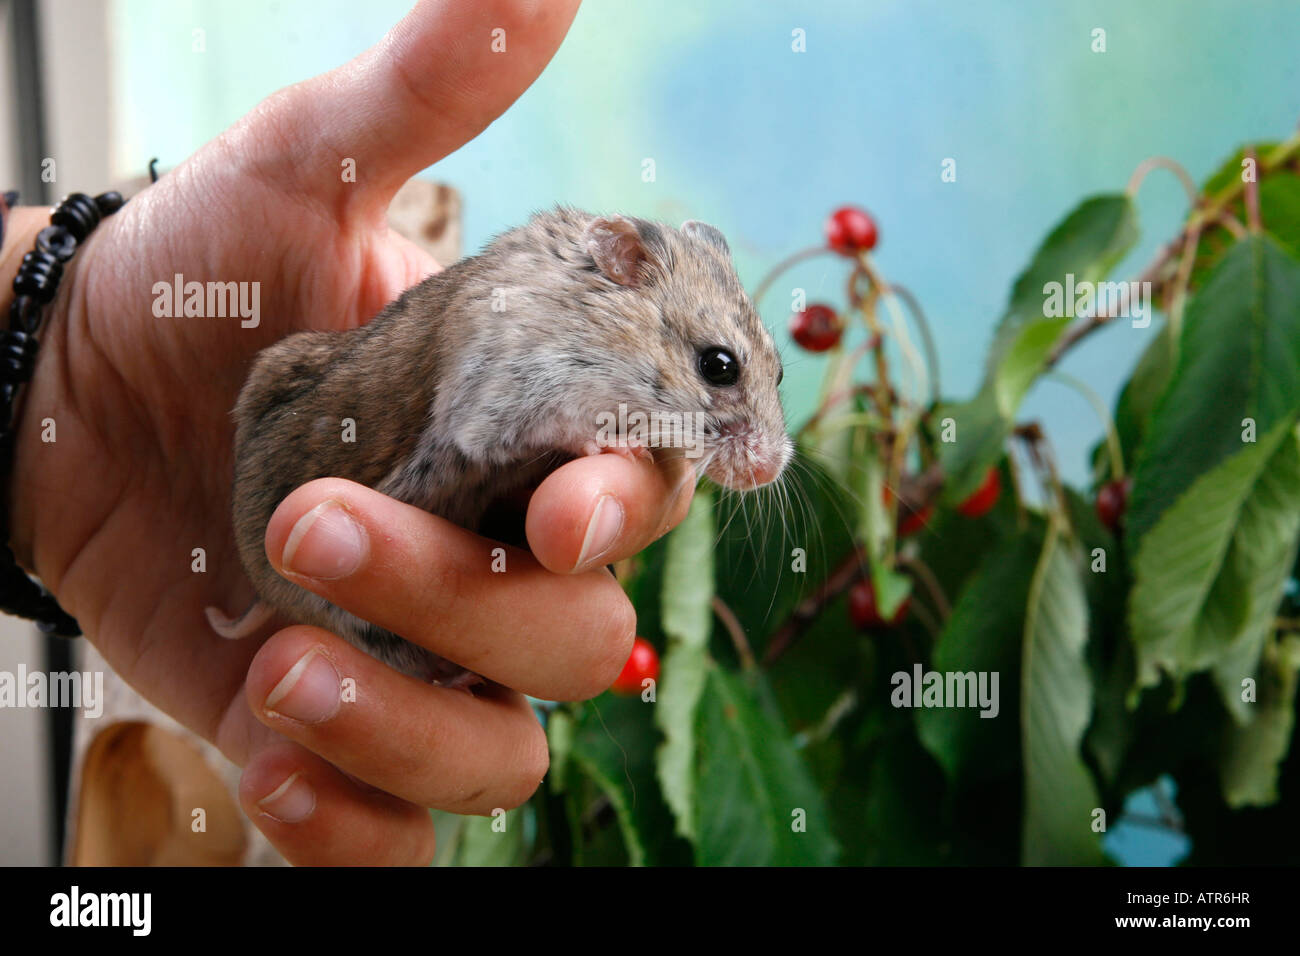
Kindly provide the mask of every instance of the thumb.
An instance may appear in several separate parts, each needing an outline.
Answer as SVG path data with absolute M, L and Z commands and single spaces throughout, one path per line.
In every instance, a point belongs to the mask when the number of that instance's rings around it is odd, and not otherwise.
M 579 0 L 422 0 L 377 44 L 344 66 L 276 93 L 228 133 L 265 174 L 278 175 L 284 188 L 353 218 L 381 217 L 396 190 L 415 174 L 457 149 L 482 131 L 531 85 L 557 50 L 577 10 Z M 355 163 L 355 178 L 343 175 L 347 159 Z M 292 157 L 266 155 L 289 149 Z M 266 136 L 265 123 L 277 134 Z

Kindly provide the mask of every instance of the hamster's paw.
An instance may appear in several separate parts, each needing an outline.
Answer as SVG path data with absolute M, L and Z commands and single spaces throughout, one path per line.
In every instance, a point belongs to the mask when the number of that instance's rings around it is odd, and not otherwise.
M 603 446 L 591 439 L 585 443 L 582 449 L 582 455 L 589 456 L 610 453 L 617 454 L 633 462 L 639 460 L 654 461 L 653 453 L 649 447 L 639 443 L 626 441 L 617 445 Z

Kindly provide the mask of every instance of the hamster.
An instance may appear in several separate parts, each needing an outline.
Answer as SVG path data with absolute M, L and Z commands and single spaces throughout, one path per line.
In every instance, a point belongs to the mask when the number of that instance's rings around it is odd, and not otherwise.
M 239 555 L 261 601 L 236 621 L 209 607 L 208 619 L 222 636 L 240 637 L 259 628 L 273 612 L 330 630 L 405 673 L 439 684 L 463 685 L 477 678 L 457 665 L 354 616 L 275 573 L 264 552 L 264 533 L 273 511 L 294 488 L 326 475 L 350 479 L 479 532 L 490 503 L 534 486 L 562 461 L 611 449 L 626 454 L 687 454 L 715 483 L 746 491 L 776 480 L 793 454 L 777 389 L 784 371 L 775 346 L 735 273 L 727 242 L 717 228 L 691 220 L 678 229 L 652 221 L 557 208 L 495 238 L 480 255 L 463 260 L 407 290 L 366 325 L 343 332 L 308 331 L 288 337 L 259 353 L 237 400 L 233 520 Z M 345 440 L 347 418 L 355 423 L 353 441 Z

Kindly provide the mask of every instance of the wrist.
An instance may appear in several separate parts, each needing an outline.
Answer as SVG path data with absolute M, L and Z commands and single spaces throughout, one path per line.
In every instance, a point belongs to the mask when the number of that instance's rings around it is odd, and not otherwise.
M 47 207 L 35 207 L 19 206 L 11 210 L 5 220 L 3 246 L 0 246 L 0 311 L 0 320 L 7 328 L 9 307 L 14 297 L 12 285 L 23 256 L 34 248 L 37 233 L 50 223 L 51 208 Z
M 9 475 L 4 476 L 5 499 L 0 502 L 8 517 L 9 545 L 20 565 L 41 577 L 48 588 L 61 576 L 63 568 L 41 560 L 35 540 L 35 527 L 42 508 L 52 508 L 66 476 L 52 473 L 51 452 L 56 447 L 42 441 L 42 420 L 68 405 L 64 400 L 66 371 L 65 352 L 68 302 L 72 293 L 77 262 L 85 251 L 80 247 L 71 262 L 66 262 L 55 298 L 45 307 L 45 317 L 37 339 L 39 346 L 33 373 L 20 392 L 14 408 L 13 425 L 15 437 Z M 35 248 L 37 234 L 50 224 L 51 207 L 18 207 L 11 210 L 6 221 L 3 245 L 0 249 L 0 326 L 9 327 L 9 308 L 15 297 L 13 282 L 24 256 Z

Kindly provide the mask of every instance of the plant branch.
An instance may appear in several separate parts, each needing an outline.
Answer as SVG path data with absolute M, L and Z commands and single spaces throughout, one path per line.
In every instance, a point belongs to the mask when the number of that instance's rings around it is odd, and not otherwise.
M 1209 224 L 1217 223 L 1224 214 L 1231 214 L 1231 207 L 1249 187 L 1257 187 L 1257 182 L 1245 183 L 1239 176 L 1234 182 L 1213 196 L 1199 203 L 1178 235 L 1164 247 L 1138 277 L 1137 282 L 1152 282 L 1153 296 L 1160 295 L 1166 283 L 1175 277 L 1168 274 L 1175 257 Z M 1052 349 L 1046 361 L 1046 368 L 1054 366 L 1067 351 L 1088 335 L 1116 316 L 1102 312 L 1089 316 L 1065 332 Z M 1300 153 L 1300 134 L 1297 134 L 1274 150 L 1256 164 L 1256 180 L 1269 172 L 1286 165 Z
M 834 251 L 826 246 L 815 246 L 804 249 L 789 256 L 770 269 L 757 286 L 752 296 L 752 300 L 756 308 L 770 287 L 781 274 L 795 265 L 823 254 L 829 254 Z
M 813 594 L 799 603 L 784 624 L 774 633 L 767 646 L 763 659 L 763 665 L 769 667 L 774 664 L 807 629 L 827 605 L 844 592 L 862 575 L 867 559 L 865 548 L 857 547 L 843 559 Z
M 1245 205 L 1247 213 L 1247 226 L 1252 234 L 1259 234 L 1262 230 L 1262 226 L 1260 212 L 1258 174 L 1245 182 Z M 1246 152 L 1246 156 L 1257 169 L 1258 167 L 1254 147 L 1249 147 Z
M 1126 192 L 1131 196 L 1136 195 L 1147 175 L 1157 168 L 1164 168 L 1174 173 L 1181 183 L 1188 198 L 1190 206 L 1195 207 L 1199 200 L 1199 191 L 1186 169 L 1178 162 L 1170 158 L 1162 156 L 1154 156 L 1143 161 L 1134 171 L 1126 188 Z
M 897 561 L 924 585 L 934 603 L 942 621 L 946 622 L 951 614 L 951 606 L 941 586 L 933 573 L 923 560 L 915 556 L 899 555 Z

